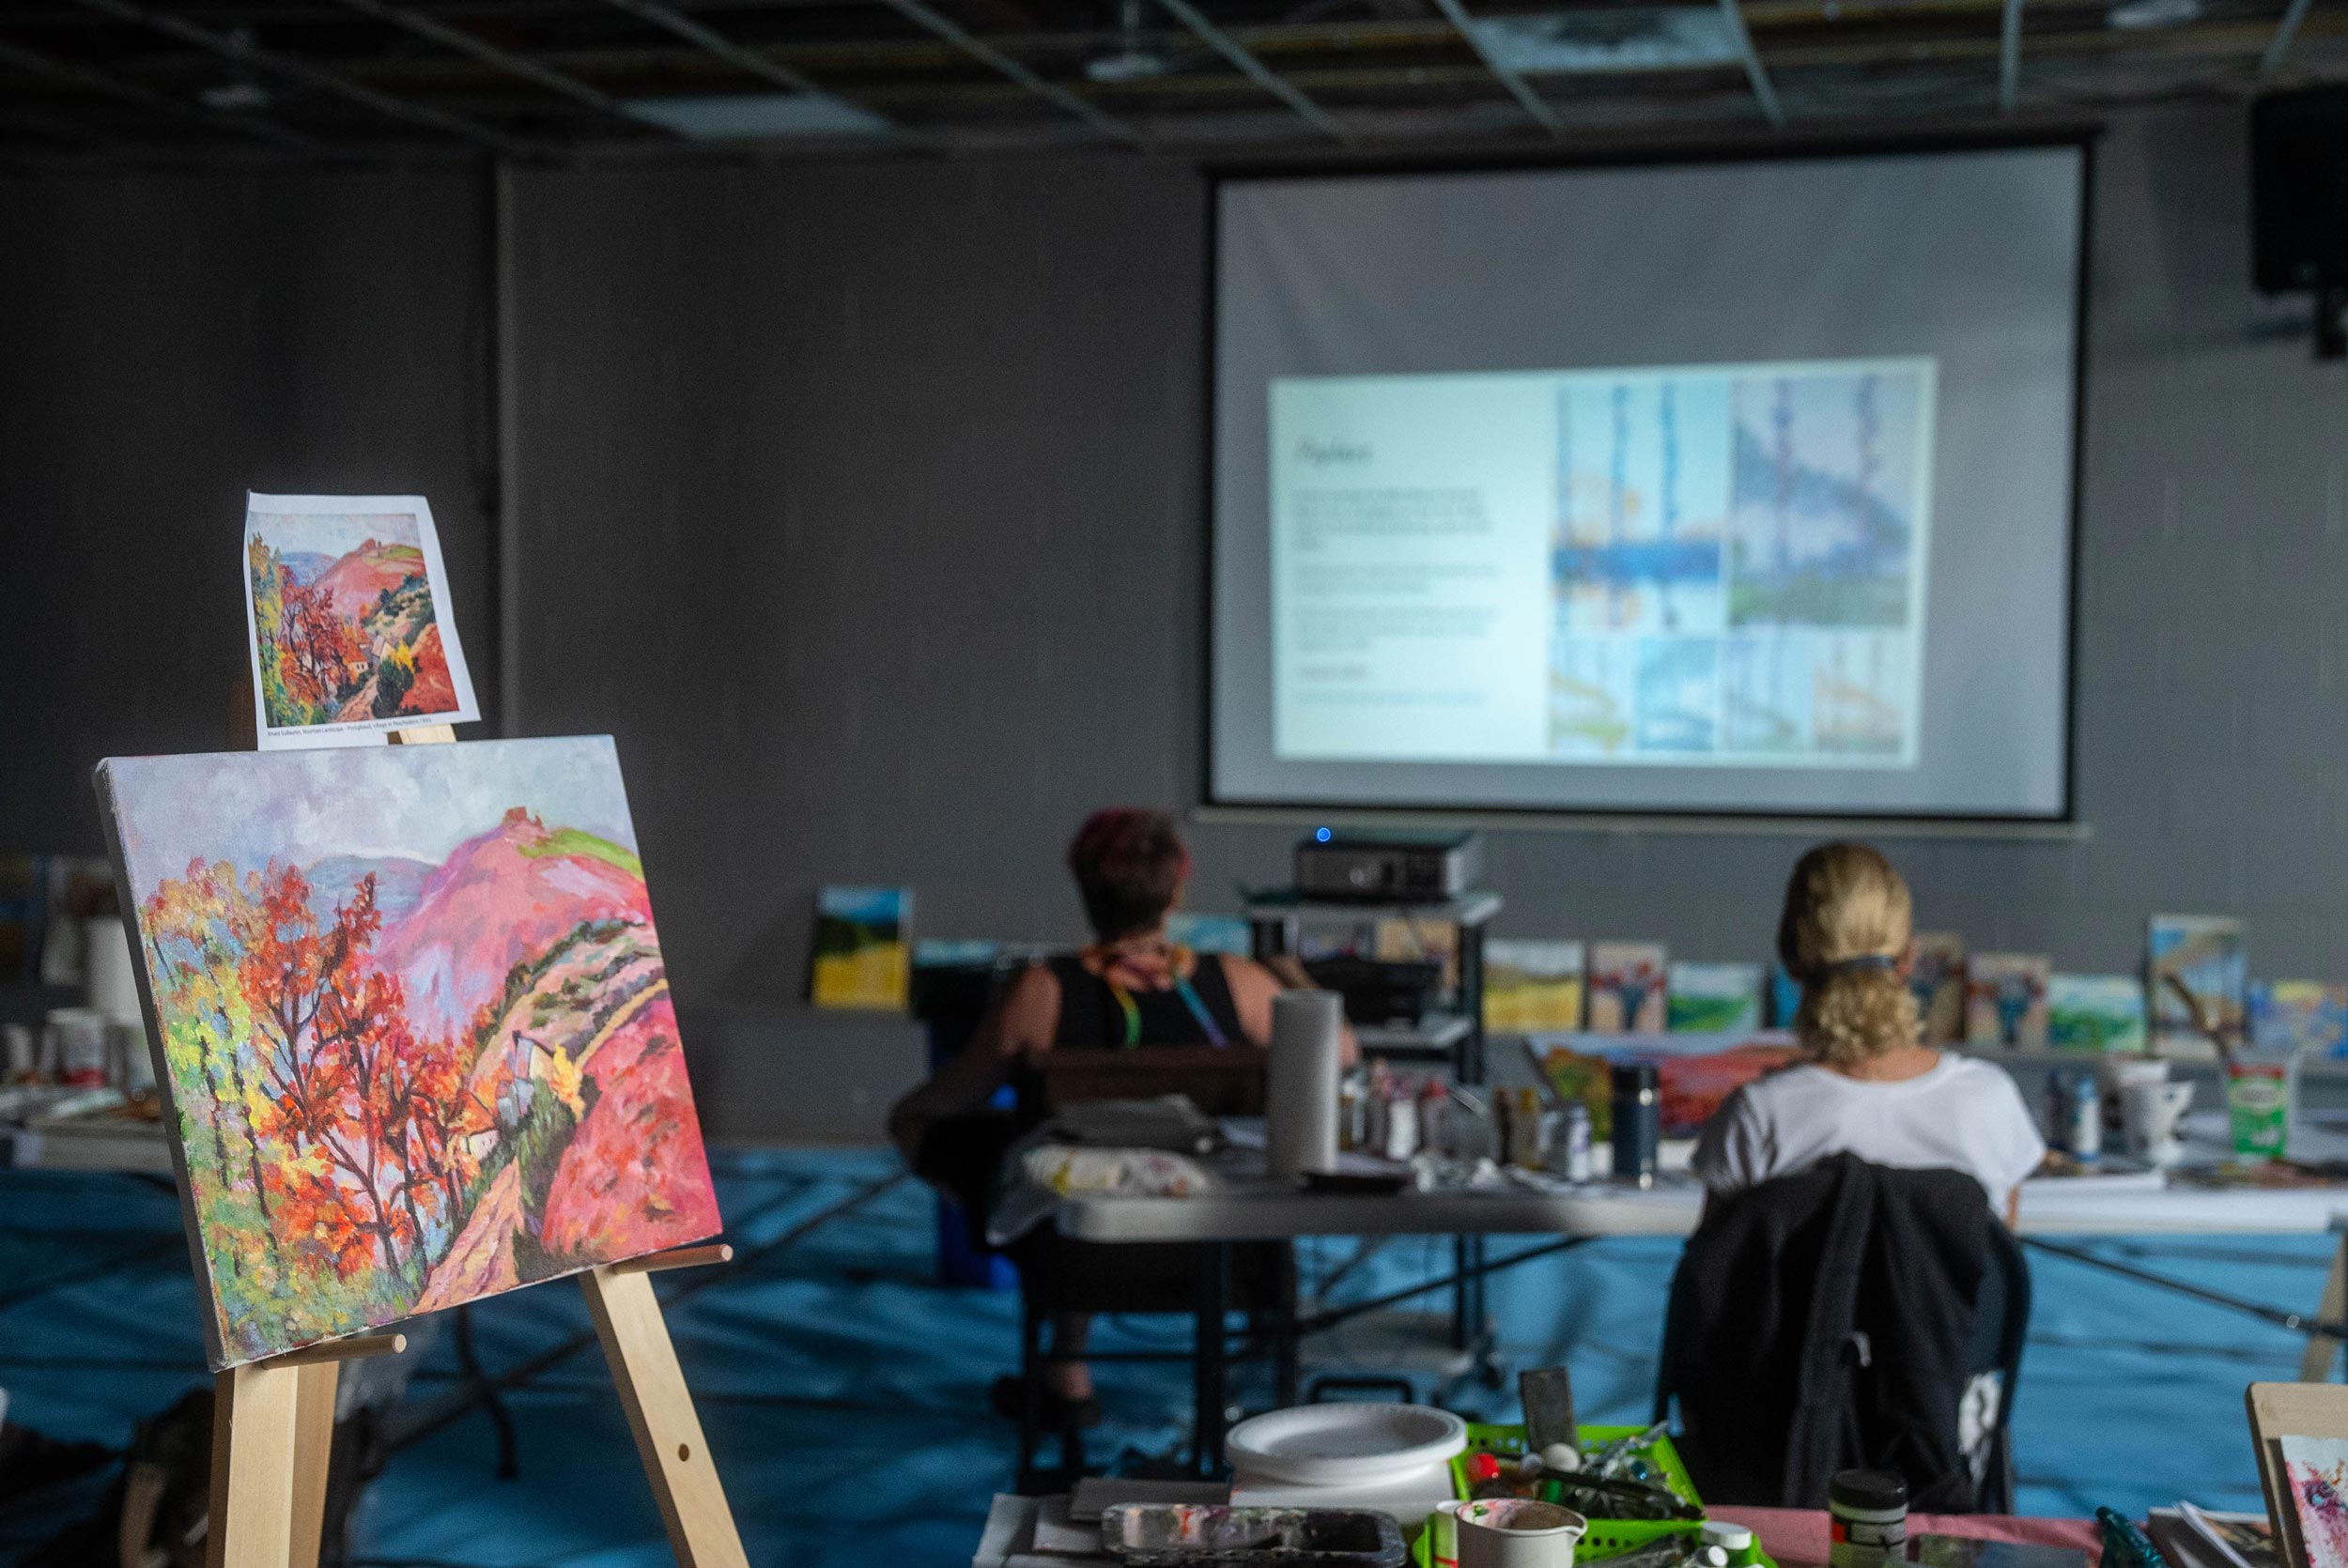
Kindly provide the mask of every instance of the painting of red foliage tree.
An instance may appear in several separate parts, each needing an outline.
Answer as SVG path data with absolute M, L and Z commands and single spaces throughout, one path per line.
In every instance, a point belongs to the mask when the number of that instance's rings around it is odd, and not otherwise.
M 232 1365 L 579 1269 L 708 1237 L 719 1225 L 652 914 L 611 743 L 601 738 L 108 761 L 100 770 L 134 914 L 195 1244 L 211 1288 L 213 1364 Z
M 257 706 L 263 733 L 380 721 L 451 722 L 477 717 L 468 673 L 435 583 L 440 570 L 438 543 L 422 498 L 255 498 L 246 521 L 246 566 Z

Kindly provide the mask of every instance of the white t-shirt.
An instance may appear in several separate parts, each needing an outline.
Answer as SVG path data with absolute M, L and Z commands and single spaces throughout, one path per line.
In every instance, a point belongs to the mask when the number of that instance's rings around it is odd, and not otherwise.
M 1805 1062 L 1770 1074 L 1734 1091 L 1702 1130 L 1692 1166 L 1709 1191 L 1725 1194 L 1792 1174 L 1845 1151 L 1879 1165 L 1909 1169 L 1955 1168 L 1974 1176 L 2001 1214 L 2010 1192 L 2041 1163 L 2047 1145 L 2012 1077 L 1993 1065 L 1943 1051 L 1937 1065 L 1918 1077 L 1895 1082 L 1862 1081 Z

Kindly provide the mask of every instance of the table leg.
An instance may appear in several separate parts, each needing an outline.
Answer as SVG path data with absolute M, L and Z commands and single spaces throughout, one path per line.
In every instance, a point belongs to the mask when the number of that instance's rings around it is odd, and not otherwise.
M 2348 1229 L 2341 1229 L 2316 1314 L 2325 1322 L 2339 1322 L 2348 1311 Z M 2300 1382 L 2330 1382 L 2340 1360 L 2343 1342 L 2326 1333 L 2310 1334 L 2302 1359 Z
M 1194 1431 L 1194 1473 L 1202 1480 L 1213 1479 L 1221 1466 L 1228 1396 L 1226 1383 L 1226 1329 L 1231 1245 L 1225 1240 L 1202 1243 L 1202 1264 L 1199 1271 L 1194 1369 L 1195 1417 Z
M 1483 1333 L 1486 1320 L 1485 1279 L 1481 1271 L 1485 1258 L 1485 1239 L 1480 1236 L 1458 1236 L 1454 1237 L 1455 1280 L 1453 1288 L 1452 1344 L 1454 1349 L 1469 1349 L 1476 1345 Z
M 1274 1408 L 1289 1408 L 1299 1401 L 1299 1338 L 1297 1321 L 1297 1278 L 1292 1251 L 1280 1270 L 1275 1299 L 1273 1330 L 1274 1358 Z
M 497 1386 L 487 1376 L 478 1357 L 473 1339 L 470 1302 L 455 1308 L 453 1338 L 464 1384 L 479 1401 L 492 1423 L 496 1445 L 496 1476 L 501 1480 L 515 1480 L 518 1472 L 517 1430 Z

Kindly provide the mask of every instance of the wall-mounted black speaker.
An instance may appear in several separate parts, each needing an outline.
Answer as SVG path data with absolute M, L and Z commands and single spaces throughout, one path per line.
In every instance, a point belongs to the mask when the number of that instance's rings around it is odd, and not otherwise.
M 2270 293 L 2335 289 L 2348 284 L 2348 86 L 2321 86 L 2263 96 L 2252 104 L 2250 131 L 2254 281 L 2259 290 Z

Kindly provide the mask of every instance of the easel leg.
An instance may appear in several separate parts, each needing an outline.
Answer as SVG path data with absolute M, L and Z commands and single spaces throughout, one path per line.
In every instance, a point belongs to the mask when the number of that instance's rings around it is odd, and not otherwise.
M 681 1373 L 660 1308 L 647 1275 L 599 1268 L 580 1276 L 583 1291 L 680 1568 L 749 1568 L 737 1532 Z
M 296 1399 L 295 1441 L 289 1568 L 317 1568 L 320 1555 L 329 1472 L 332 1450 L 339 1363 L 330 1361 L 301 1365 L 295 1370 L 299 1382 Z
M 253 1363 L 217 1375 L 211 1502 L 207 1545 L 208 1568 L 248 1568 L 290 1563 L 301 1367 Z
M 2348 1313 L 2348 1230 L 2341 1231 L 2327 1275 L 2316 1315 L 2324 1321 L 2336 1322 Z M 2325 1333 L 2310 1334 L 2303 1355 L 2300 1382 L 2330 1382 L 2340 1357 L 2342 1342 Z

